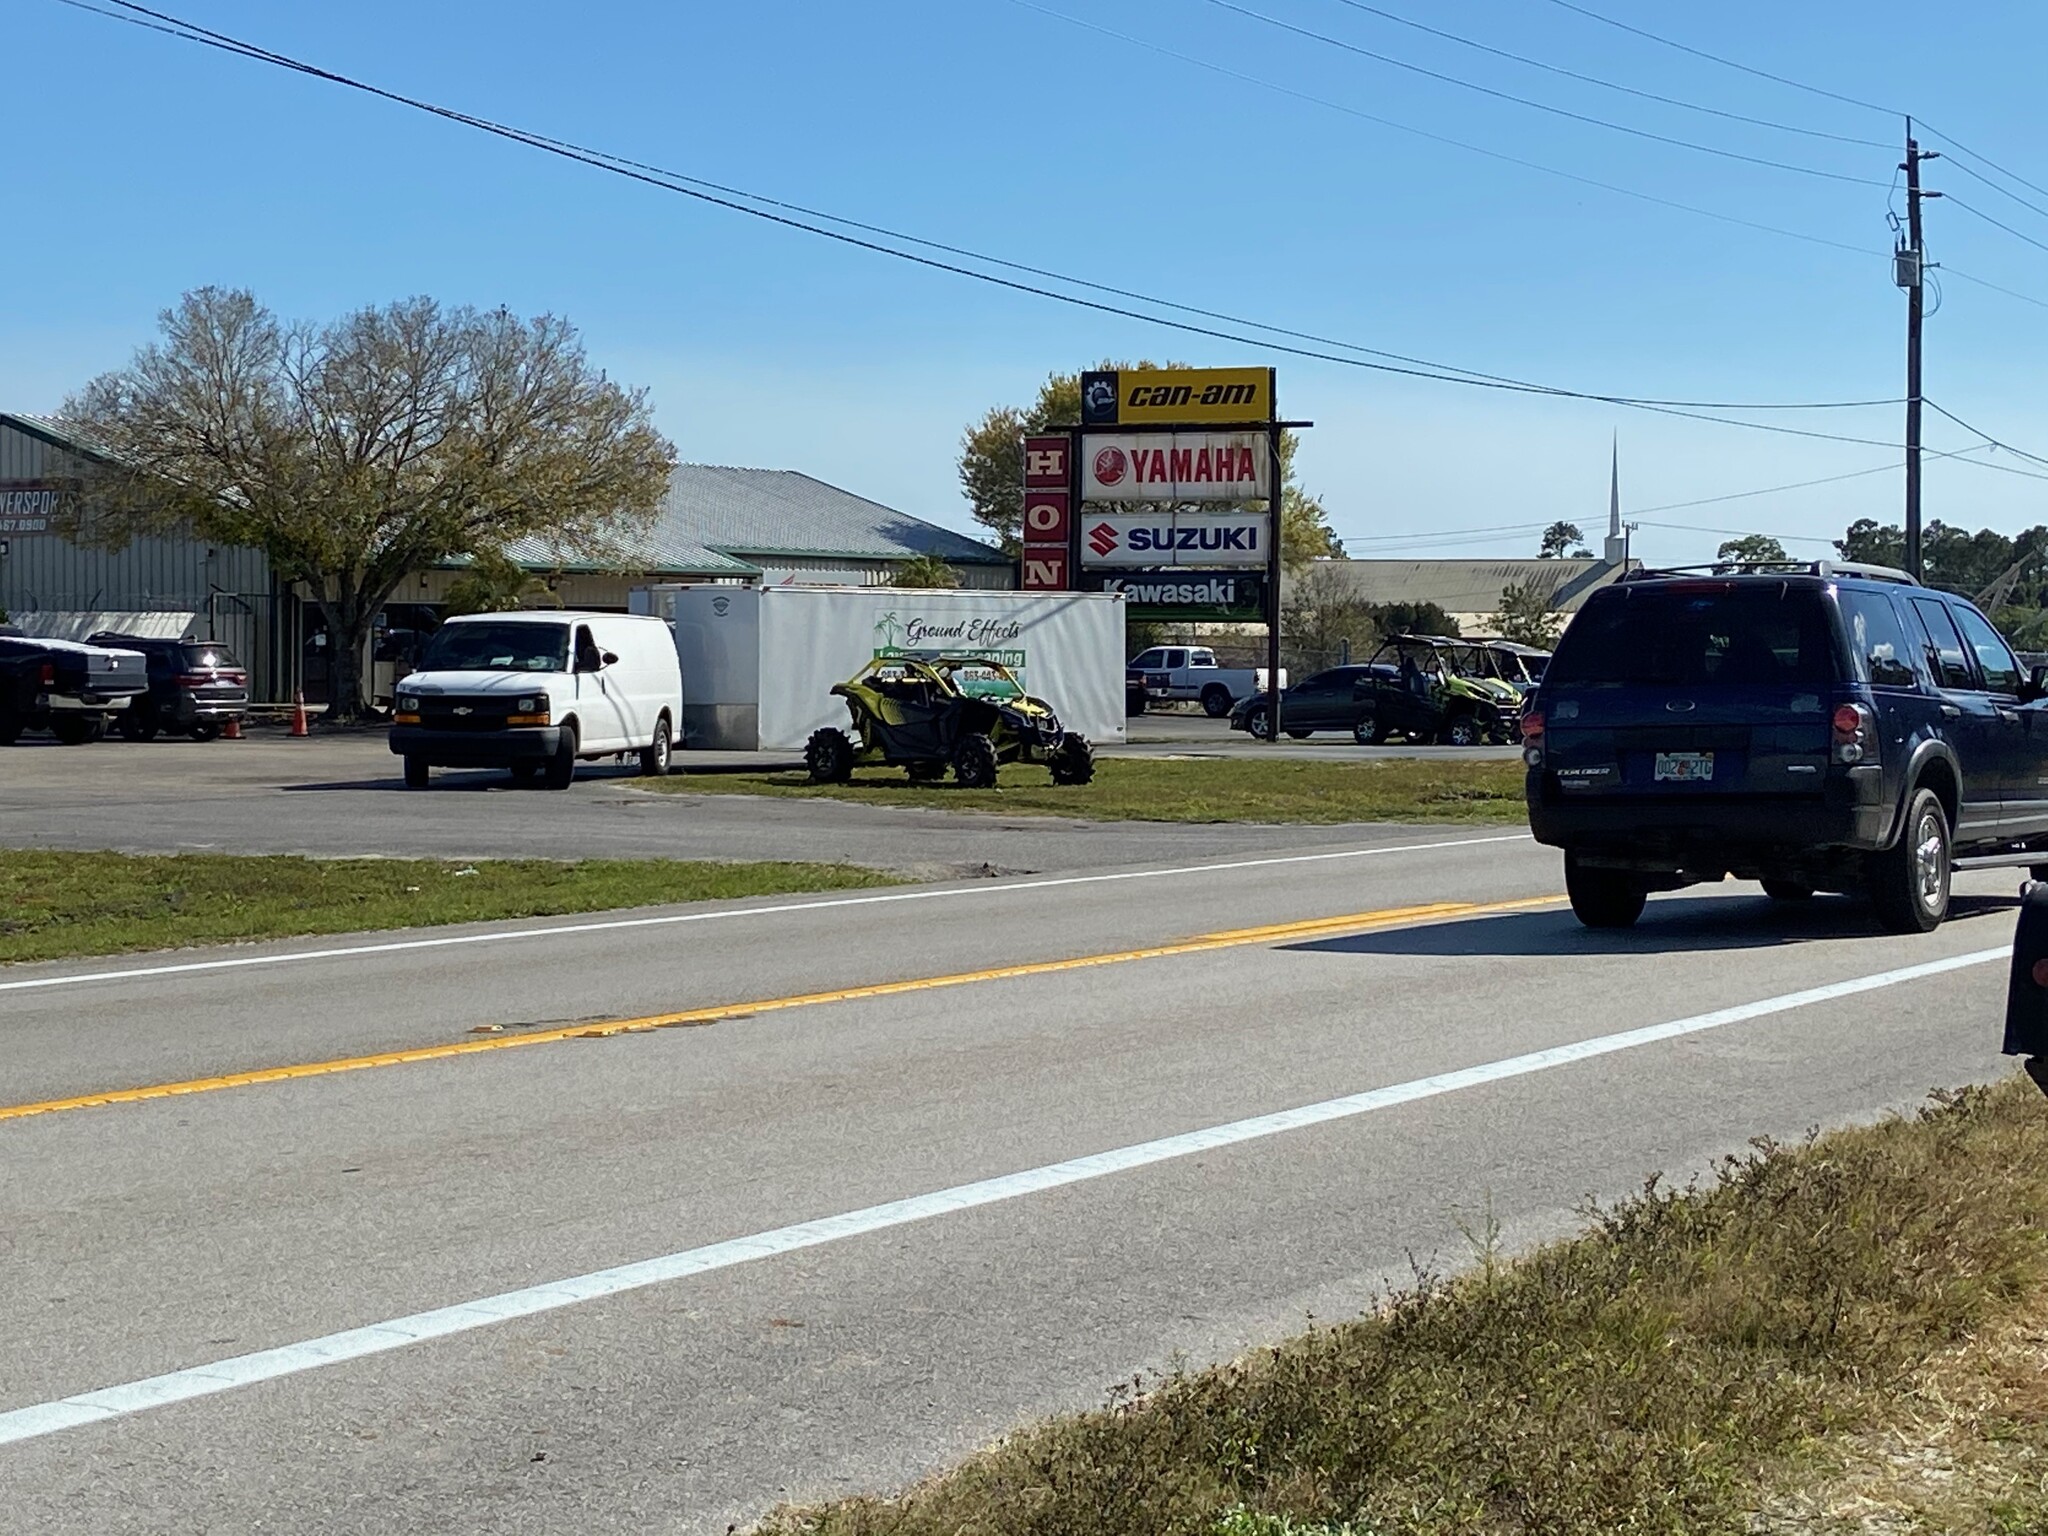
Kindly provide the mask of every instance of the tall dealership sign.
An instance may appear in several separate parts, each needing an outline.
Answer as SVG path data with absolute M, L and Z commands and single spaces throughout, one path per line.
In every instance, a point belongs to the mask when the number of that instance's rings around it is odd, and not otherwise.
M 1084 588 L 1125 593 L 1133 614 L 1146 618 L 1227 623 L 1266 622 L 1269 632 L 1269 663 L 1277 675 L 1281 578 L 1279 511 L 1283 494 L 1281 440 L 1284 423 L 1278 418 L 1275 370 L 1265 368 L 1189 370 L 1099 370 L 1081 374 L 1081 422 L 1067 430 L 1024 437 L 1021 585 L 1028 589 Z

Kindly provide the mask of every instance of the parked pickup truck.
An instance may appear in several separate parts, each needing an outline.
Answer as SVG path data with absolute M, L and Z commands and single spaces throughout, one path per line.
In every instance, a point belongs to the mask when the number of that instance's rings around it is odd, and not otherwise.
M 1197 647 L 1154 647 L 1133 658 L 1127 665 L 1127 712 L 1141 714 L 1150 702 L 1199 701 L 1207 715 L 1220 718 L 1229 714 L 1235 702 L 1267 687 L 1267 669 L 1220 667 L 1212 649 Z M 1286 687 L 1287 673 L 1282 668 L 1279 685 Z
M 101 738 L 110 714 L 124 709 L 148 688 L 145 659 L 135 651 L 57 640 L 23 636 L 18 630 L 0 630 L 0 745 L 13 744 L 25 729 L 46 728 L 63 744 L 81 744 Z

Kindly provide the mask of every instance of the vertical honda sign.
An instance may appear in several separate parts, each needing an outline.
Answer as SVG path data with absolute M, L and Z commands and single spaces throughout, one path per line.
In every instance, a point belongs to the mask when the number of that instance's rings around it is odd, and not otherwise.
M 1073 519 L 1073 437 L 1069 434 L 1027 435 L 1023 441 L 1023 504 L 1021 534 L 1020 586 L 1027 590 L 1063 590 L 1073 587 L 1071 543 Z

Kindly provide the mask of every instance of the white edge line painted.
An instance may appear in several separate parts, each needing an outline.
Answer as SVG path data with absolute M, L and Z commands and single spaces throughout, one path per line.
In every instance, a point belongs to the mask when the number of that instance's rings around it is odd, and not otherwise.
M 1096 874 L 1045 878 L 962 887 L 950 883 L 934 888 L 711 911 L 698 911 L 396 941 L 294 952 L 70 974 L 0 982 L 0 992 L 48 988 L 440 948 L 593 933 L 935 899 L 999 895 L 1066 886 L 1161 878 L 1529 840 L 1527 832 L 1417 844 L 1397 845 Z
M 1124 1147 L 420 1313 L 1 1413 L 0 1446 L 466 1332 L 494 1324 L 966 1210 L 1357 1116 L 2003 959 L 2009 951 L 1997 947 L 1877 973 L 1671 1021 L 1611 1034 L 1329 1100 Z

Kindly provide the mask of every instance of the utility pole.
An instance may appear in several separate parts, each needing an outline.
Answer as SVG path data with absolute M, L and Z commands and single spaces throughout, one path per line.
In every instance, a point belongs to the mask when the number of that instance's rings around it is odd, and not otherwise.
M 1906 157 L 1900 168 L 1905 174 L 1908 207 L 1906 236 L 1895 252 L 1895 282 L 1908 293 L 1906 452 L 1905 562 L 1907 571 L 1917 579 L 1922 575 L 1921 437 L 1922 425 L 1922 340 L 1925 263 L 1921 207 L 1923 197 L 1940 197 L 1938 192 L 1923 192 L 1920 185 L 1920 164 L 1925 160 L 1940 158 L 1938 152 L 1922 151 L 1913 136 L 1911 117 L 1906 118 Z

